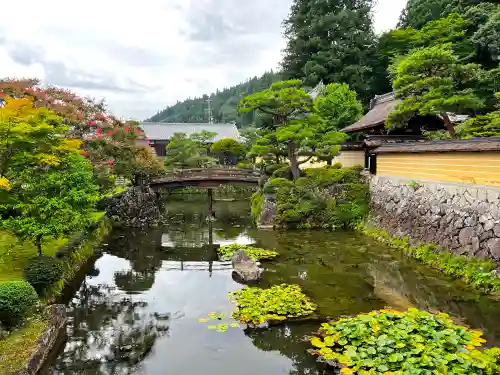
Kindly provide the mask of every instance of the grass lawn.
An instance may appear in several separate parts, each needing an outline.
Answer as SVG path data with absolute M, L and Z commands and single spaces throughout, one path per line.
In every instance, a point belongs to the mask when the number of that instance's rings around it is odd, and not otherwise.
M 47 327 L 48 323 L 45 319 L 40 316 L 32 316 L 23 328 L 17 330 L 11 334 L 5 339 L 0 341 L 0 374 L 11 374 L 25 366 L 28 360 L 36 346 L 36 342 Z
M 23 270 L 30 259 L 38 255 L 35 245 L 31 242 L 27 241 L 21 242 L 12 234 L 8 231 L 0 230 L 0 283 L 6 281 L 22 279 Z M 43 244 L 42 247 L 44 254 L 54 256 L 57 250 L 69 240 L 67 238 L 53 239 L 47 238 Z

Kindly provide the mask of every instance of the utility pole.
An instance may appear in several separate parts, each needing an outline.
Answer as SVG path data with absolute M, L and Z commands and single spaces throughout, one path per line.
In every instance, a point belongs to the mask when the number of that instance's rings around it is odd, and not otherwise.
M 208 109 L 205 109 L 208 113 L 209 124 L 213 124 L 214 122 L 213 118 L 211 105 L 212 101 L 210 98 L 208 99 L 207 99 L 204 101 L 208 103 Z

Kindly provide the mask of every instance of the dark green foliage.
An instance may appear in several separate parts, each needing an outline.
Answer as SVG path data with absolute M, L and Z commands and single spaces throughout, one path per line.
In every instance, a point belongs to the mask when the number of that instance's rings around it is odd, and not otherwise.
M 417 29 L 423 27 L 427 22 L 445 17 L 453 11 L 457 10 L 460 0 L 408 0 L 405 8 L 403 11 L 400 21 L 400 26 L 410 26 Z
M 293 178 L 290 166 L 286 166 L 282 167 L 273 172 L 272 176 L 275 178 L 284 178 L 290 180 L 294 179 Z
M 327 167 L 323 168 L 314 168 L 305 170 L 306 177 L 299 178 L 293 185 L 288 181 L 280 186 L 277 192 L 277 215 L 276 220 L 278 225 L 289 228 L 342 228 L 353 227 L 364 218 L 368 211 L 368 186 L 360 183 L 360 170 L 356 168 L 346 168 Z M 279 179 L 275 184 L 282 183 Z M 271 185 L 268 190 L 272 191 Z
M 312 87 L 321 81 L 325 83 L 346 83 L 361 96 L 362 101 L 366 104 L 372 96 L 370 84 L 373 76 L 370 65 L 375 44 L 375 36 L 372 24 L 371 12 L 373 5 L 373 0 L 338 0 L 334 1 L 326 0 L 313 1 L 303 0 L 294 0 L 289 17 L 284 21 L 285 35 L 288 40 L 282 65 L 284 79 L 301 79 L 307 85 Z
M 212 99 L 212 105 L 214 120 L 218 123 L 226 123 L 235 121 L 238 127 L 244 127 L 254 123 L 259 127 L 262 123 L 261 117 L 257 114 L 251 113 L 239 114 L 236 107 L 243 97 L 249 94 L 266 89 L 274 82 L 279 80 L 278 74 L 271 71 L 260 77 L 253 77 L 246 82 L 235 86 L 224 89 L 200 98 L 188 99 L 162 110 L 152 117 L 147 121 L 160 122 L 201 123 L 208 122 L 206 110 L 207 106 L 206 99 Z
M 386 124 L 387 128 L 402 127 L 407 126 L 408 122 L 415 114 L 441 116 L 451 137 L 455 137 L 455 131 L 447 113 L 462 114 L 490 106 L 491 99 L 494 98 L 494 84 L 490 84 L 498 81 L 500 75 L 498 70 L 486 71 L 476 64 L 462 64 L 457 56 L 453 52 L 450 45 L 444 44 L 439 44 L 435 46 L 416 50 L 395 62 L 391 69 L 394 79 L 393 86 L 397 96 L 403 100 L 388 117 Z
M 272 164 L 265 167 L 265 172 L 268 176 L 272 176 L 274 173 L 276 171 L 282 168 L 290 166 L 287 164 Z
M 42 295 L 50 289 L 54 284 L 60 280 L 63 274 L 63 268 L 58 260 L 49 256 L 39 256 L 41 257 L 34 258 L 28 265 L 24 271 L 24 278 L 32 285 L 39 295 Z
M 24 281 L 10 281 L 0 284 L 0 322 L 9 327 L 15 326 L 24 319 L 32 307 L 36 304 L 38 297 L 34 288 L 28 283 Z

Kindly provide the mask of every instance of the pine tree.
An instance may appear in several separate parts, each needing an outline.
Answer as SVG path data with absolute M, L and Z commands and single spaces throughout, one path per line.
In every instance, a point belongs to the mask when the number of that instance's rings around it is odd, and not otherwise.
M 372 95 L 370 84 L 373 77 L 370 65 L 375 45 L 375 37 L 371 15 L 373 0 L 320 0 L 312 2 L 305 0 L 295 0 L 288 18 L 284 21 L 285 34 L 287 41 L 282 67 L 285 78 L 301 79 L 305 85 L 311 87 L 322 81 L 326 83 L 347 83 L 366 103 Z

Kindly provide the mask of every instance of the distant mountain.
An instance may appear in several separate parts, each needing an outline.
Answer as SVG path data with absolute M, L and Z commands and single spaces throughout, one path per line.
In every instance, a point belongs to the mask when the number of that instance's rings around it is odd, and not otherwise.
M 269 88 L 272 83 L 280 80 L 279 74 L 272 71 L 264 73 L 261 77 L 254 77 L 243 83 L 222 90 L 218 90 L 210 95 L 205 95 L 199 98 L 189 99 L 179 102 L 160 111 L 145 121 L 154 122 L 183 123 L 201 123 L 208 122 L 207 105 L 206 100 L 210 98 L 214 120 L 217 123 L 224 123 L 235 122 L 238 127 L 246 127 L 253 123 L 258 125 L 260 121 L 258 117 L 252 113 L 238 114 L 237 110 L 237 106 L 243 97 L 249 94 Z

